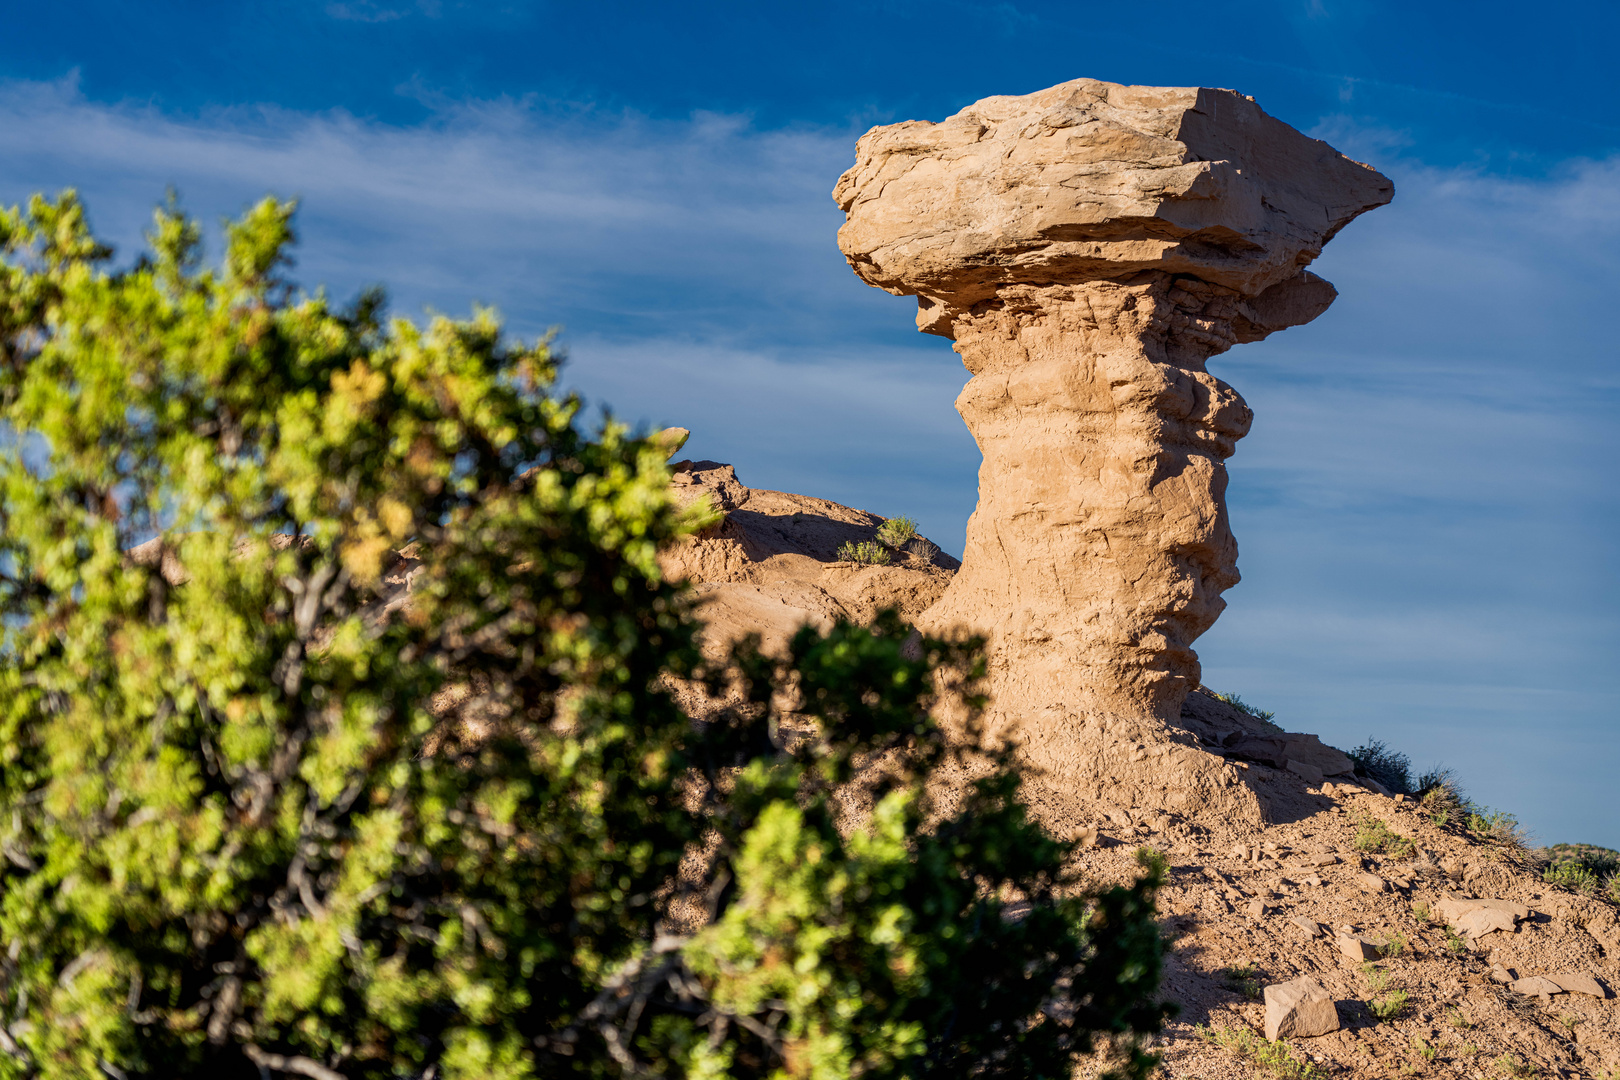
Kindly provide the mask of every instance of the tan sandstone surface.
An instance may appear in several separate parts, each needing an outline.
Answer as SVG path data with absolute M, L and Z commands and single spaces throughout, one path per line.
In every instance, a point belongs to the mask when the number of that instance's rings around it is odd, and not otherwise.
M 1259 808 L 1249 793 L 1166 731 L 1200 674 L 1191 643 L 1213 623 L 1239 574 L 1224 503 L 1225 460 L 1249 428 L 1252 414 L 1237 392 L 1205 370 L 1210 356 L 1320 315 L 1336 295 L 1332 286 L 1304 269 L 1340 227 L 1393 196 L 1388 179 L 1270 117 L 1246 97 L 1219 89 L 1134 87 L 1078 79 L 1029 96 L 986 98 L 940 123 L 911 121 L 868 131 L 833 194 L 848 217 L 838 241 L 856 274 L 891 293 L 918 296 L 918 328 L 950 338 L 972 376 L 956 403 L 984 455 L 960 573 L 918 624 L 933 633 L 967 628 L 991 636 L 992 727 L 1014 729 L 1049 784 L 1034 798 L 1045 820 L 1062 830 L 1075 802 L 1110 796 L 1144 807 L 1210 807 L 1258 822 Z
M 837 559 L 840 545 L 872 540 L 884 518 L 825 500 L 743 486 L 731 465 L 707 461 L 681 461 L 671 464 L 675 493 L 683 502 L 704 496 L 726 516 L 719 525 L 662 553 L 661 563 L 668 578 L 691 581 L 700 602 L 706 648 L 716 657 L 726 644 L 748 632 L 758 633 L 767 651 L 778 651 L 803 624 L 826 629 L 837 617 L 869 622 L 881 607 L 893 607 L 911 623 L 939 599 L 960 563 L 922 538 L 896 554 L 895 566 L 865 566 Z

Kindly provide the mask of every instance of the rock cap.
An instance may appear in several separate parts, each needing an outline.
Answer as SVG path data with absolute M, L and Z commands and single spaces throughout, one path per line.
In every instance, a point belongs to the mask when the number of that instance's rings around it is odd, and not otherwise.
M 840 247 L 859 277 L 894 294 L 920 296 L 919 326 L 939 316 L 928 311 L 939 304 L 962 310 L 1008 284 L 1074 284 L 1098 280 L 1124 280 L 1143 271 L 1166 271 L 1225 286 L 1258 303 L 1255 317 L 1273 330 L 1311 320 L 1333 300 L 1333 286 L 1302 271 L 1343 226 L 1360 214 L 1390 201 L 1394 187 L 1387 177 L 1266 114 L 1253 99 L 1229 90 L 1194 87 L 1149 88 L 1079 78 L 1029 95 L 986 97 L 939 123 L 915 120 L 871 129 L 857 143 L 856 163 L 840 177 L 833 194 L 848 218 L 838 235 Z

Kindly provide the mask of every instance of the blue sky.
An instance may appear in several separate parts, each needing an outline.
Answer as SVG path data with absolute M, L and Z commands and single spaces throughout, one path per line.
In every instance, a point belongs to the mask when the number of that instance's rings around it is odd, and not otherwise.
M 1376 735 L 1425 765 L 1449 763 L 1479 800 L 1516 812 L 1541 839 L 1620 844 L 1613 794 L 1620 756 L 1617 448 L 1620 363 L 1612 321 L 1620 278 L 1620 85 L 1612 76 L 1620 10 L 1608 2 L 1522 4 L 1284 0 L 1185 5 L 970 2 L 579 4 L 374 0 L 129 4 L 91 0 L 71 5 L 8 5 L 0 55 L 0 203 L 71 184 L 87 195 L 95 224 L 130 256 L 166 184 L 210 224 L 268 191 L 302 198 L 299 278 L 344 297 L 381 280 L 404 315 L 493 302 L 525 336 L 560 324 L 572 384 L 631 419 L 693 428 L 692 454 L 734 462 L 746 483 L 828 497 L 887 515 L 907 512 L 954 552 L 976 497 L 977 450 L 950 404 L 967 376 L 945 342 L 913 332 L 911 303 L 865 287 L 848 272 L 833 240 L 841 216 L 827 194 L 869 125 L 942 117 L 987 94 L 1025 93 L 1080 75 L 1130 83 L 1228 86 L 1395 178 L 1397 201 L 1347 228 L 1315 266 L 1342 294 L 1323 318 L 1212 362 L 1257 410 L 1255 428 L 1232 462 L 1231 504 L 1243 578 L 1219 624 L 1199 642 L 1207 684 L 1276 710 L 1280 721 L 1346 747 Z

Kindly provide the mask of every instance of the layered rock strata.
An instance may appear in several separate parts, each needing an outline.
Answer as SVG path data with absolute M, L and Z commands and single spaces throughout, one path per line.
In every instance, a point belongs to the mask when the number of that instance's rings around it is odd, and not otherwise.
M 1223 89 L 1133 87 L 1079 79 L 1029 96 L 985 98 L 939 124 L 916 121 L 875 128 L 858 141 L 856 162 L 833 192 L 847 216 L 839 244 L 858 276 L 892 293 L 918 296 L 918 328 L 950 338 L 972 376 L 956 403 L 983 453 L 978 506 L 969 523 L 962 569 L 921 622 L 931 632 L 965 628 L 990 634 L 995 721 L 1018 731 L 1057 802 L 1074 795 L 1180 810 L 1202 802 L 1248 817 L 1258 810 L 1219 762 L 1184 745 L 1168 728 L 1200 674 L 1192 644 L 1225 607 L 1220 594 L 1237 582 L 1236 547 L 1225 511 L 1226 461 L 1253 418 L 1240 394 L 1205 369 L 1209 357 L 1319 316 L 1337 295 L 1332 286 L 1304 269 L 1339 228 L 1393 197 L 1388 179 L 1264 113 L 1251 99 Z

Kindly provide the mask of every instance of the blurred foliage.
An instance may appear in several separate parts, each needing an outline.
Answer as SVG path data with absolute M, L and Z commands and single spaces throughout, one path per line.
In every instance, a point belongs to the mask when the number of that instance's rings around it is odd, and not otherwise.
M 149 256 L 116 273 L 72 193 L 0 215 L 0 1055 L 0 1077 L 780 1077 L 1065 1077 L 1101 1034 L 1123 1075 L 1146 1075 L 1161 952 L 1151 906 L 1164 864 L 1149 857 L 1133 886 L 1087 891 L 1070 874 L 1073 851 L 1028 820 L 1008 761 L 953 748 L 932 716 L 945 692 L 974 716 L 979 644 L 923 640 L 894 618 L 800 633 L 777 659 L 744 640 L 723 665 L 701 662 L 689 594 L 661 578 L 656 553 L 702 523 L 671 504 L 663 448 L 610 422 L 585 434 L 546 343 L 510 343 L 487 310 L 467 321 L 385 322 L 380 293 L 341 310 L 287 282 L 293 206 L 266 199 L 229 227 L 222 267 L 202 266 L 199 229 L 170 202 L 156 213 Z M 946 811 L 927 796 L 946 766 L 979 776 Z M 730 702 L 694 723 L 675 703 L 676 682 Z

